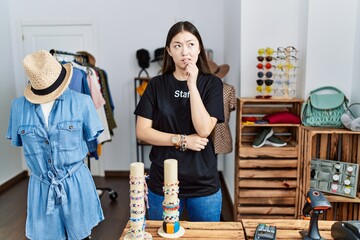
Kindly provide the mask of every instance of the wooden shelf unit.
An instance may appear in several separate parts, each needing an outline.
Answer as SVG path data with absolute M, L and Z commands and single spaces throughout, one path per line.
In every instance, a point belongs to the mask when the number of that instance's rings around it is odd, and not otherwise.
M 335 160 L 352 163 L 360 164 L 360 132 L 356 132 L 344 129 L 318 128 L 302 126 L 301 131 L 301 136 L 303 144 L 301 146 L 302 158 L 301 165 L 301 180 L 299 188 L 299 205 L 304 205 L 306 194 L 310 188 L 311 160 L 315 158 L 322 159 Z M 332 205 L 332 209 L 325 212 L 322 216 L 323 219 L 340 221 L 343 220 L 360 220 L 360 201 L 359 184 L 358 182 L 357 197 L 353 198 L 329 194 L 325 194 Z M 300 211 L 299 214 L 303 214 Z
M 242 117 L 255 117 L 260 120 L 264 115 L 279 112 L 287 111 L 299 116 L 303 100 L 299 99 L 266 99 L 240 98 L 237 103 L 236 128 L 235 167 L 235 182 L 234 219 L 238 221 L 245 218 L 296 218 L 299 206 L 298 203 L 299 170 L 300 163 L 299 159 L 300 153 L 300 124 L 242 124 Z M 287 142 L 287 146 L 283 147 L 264 146 L 259 148 L 252 147 L 252 143 L 256 137 L 257 133 L 263 127 L 271 127 L 277 137 Z

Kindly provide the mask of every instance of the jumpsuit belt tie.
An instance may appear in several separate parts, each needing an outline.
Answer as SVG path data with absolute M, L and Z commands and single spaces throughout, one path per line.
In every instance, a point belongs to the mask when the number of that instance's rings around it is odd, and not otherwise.
M 50 182 L 42 177 L 42 175 L 38 175 L 32 174 L 32 176 L 33 176 L 42 182 L 48 185 L 50 185 L 48 192 L 47 202 L 46 215 L 49 215 L 53 213 L 56 204 L 57 205 L 63 205 L 67 203 L 67 197 L 66 193 L 64 189 L 63 181 L 68 177 L 71 177 L 83 164 L 82 160 L 81 162 L 77 163 L 68 169 L 66 175 L 59 179 L 58 180 L 52 171 L 48 171 L 47 174 L 51 181 L 52 182 Z

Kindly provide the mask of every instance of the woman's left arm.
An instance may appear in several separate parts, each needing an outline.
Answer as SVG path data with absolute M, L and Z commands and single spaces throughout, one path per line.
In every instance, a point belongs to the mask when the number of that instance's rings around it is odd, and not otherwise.
M 191 111 L 192 121 L 196 131 L 200 137 L 207 137 L 210 135 L 214 128 L 217 122 L 216 118 L 210 116 L 204 105 L 198 90 L 196 86 L 194 86 L 191 90 L 189 86 L 190 96 L 190 101 Z
M 197 66 L 193 63 L 189 63 L 186 68 L 186 70 L 188 77 L 187 82 L 190 93 L 190 102 L 192 121 L 194 126 L 197 133 L 200 137 L 208 137 L 213 130 L 217 122 L 216 118 L 210 116 L 210 115 L 206 109 L 202 100 L 196 84 L 198 75 L 198 70 Z

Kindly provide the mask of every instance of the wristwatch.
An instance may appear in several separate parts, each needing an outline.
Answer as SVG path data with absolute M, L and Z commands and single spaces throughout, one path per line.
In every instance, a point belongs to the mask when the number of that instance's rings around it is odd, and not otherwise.
M 171 141 L 173 145 L 174 145 L 176 149 L 179 149 L 180 148 L 180 144 L 181 136 L 179 135 L 174 135 L 171 137 Z

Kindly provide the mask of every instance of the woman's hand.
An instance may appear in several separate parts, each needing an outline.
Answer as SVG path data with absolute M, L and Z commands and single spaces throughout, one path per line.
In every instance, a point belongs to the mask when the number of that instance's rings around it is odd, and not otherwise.
M 185 138 L 185 139 L 187 143 L 187 149 L 189 149 L 195 151 L 200 151 L 204 149 L 208 143 L 208 138 L 203 138 L 201 137 L 197 134 L 193 134 L 191 135 L 187 135 Z
M 191 62 L 189 62 L 186 67 L 185 69 L 185 73 L 187 77 L 187 83 L 189 87 L 192 86 L 196 86 L 196 83 L 198 75 L 199 70 L 198 69 L 195 63 Z

